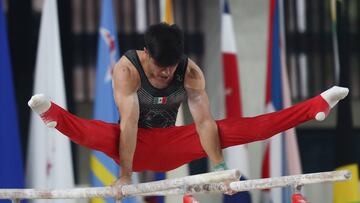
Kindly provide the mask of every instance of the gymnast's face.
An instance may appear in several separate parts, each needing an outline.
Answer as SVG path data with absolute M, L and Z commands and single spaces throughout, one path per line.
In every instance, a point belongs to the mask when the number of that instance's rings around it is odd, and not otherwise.
M 144 51 L 145 50 L 147 61 L 147 66 L 148 72 L 150 75 L 150 79 L 154 79 L 155 80 L 157 85 L 155 86 L 161 86 L 158 88 L 165 88 L 172 80 L 174 76 L 175 71 L 178 64 L 172 65 L 173 66 L 162 67 L 158 65 L 154 59 L 150 56 L 145 47 Z

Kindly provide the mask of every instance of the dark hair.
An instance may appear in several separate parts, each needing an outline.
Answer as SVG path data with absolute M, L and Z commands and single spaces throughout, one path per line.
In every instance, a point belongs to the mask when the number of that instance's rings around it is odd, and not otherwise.
M 179 62 L 183 54 L 184 45 L 183 40 L 183 33 L 178 26 L 174 24 L 170 25 L 165 23 L 159 23 L 161 24 L 156 24 L 149 27 L 144 36 L 145 46 L 149 53 L 152 58 L 154 59 L 158 66 L 163 67 L 173 66 Z

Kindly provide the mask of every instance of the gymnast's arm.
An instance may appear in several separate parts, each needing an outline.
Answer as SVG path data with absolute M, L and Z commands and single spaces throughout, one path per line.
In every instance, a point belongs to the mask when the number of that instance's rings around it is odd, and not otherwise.
M 132 167 L 134 152 L 135 152 L 137 136 L 138 127 L 139 111 L 139 103 L 137 93 L 137 91 L 140 85 L 140 78 L 135 68 L 133 68 L 131 63 L 126 57 L 122 57 L 119 61 L 114 68 L 113 75 L 113 92 L 115 101 L 121 116 L 121 120 L 120 125 L 121 135 L 119 141 L 119 147 L 120 161 L 121 171 L 119 175 L 120 177 L 120 184 L 126 184 L 131 182 Z
M 216 124 L 211 114 L 209 104 L 209 100 L 207 95 L 205 91 L 205 81 L 204 76 L 201 70 L 194 62 L 189 59 L 187 68 L 185 76 L 184 85 L 188 95 L 188 105 L 196 126 L 196 130 L 199 135 L 201 144 L 203 148 L 208 155 L 212 163 L 216 165 L 223 163 L 224 160 L 222 155 L 218 133 L 218 129 Z

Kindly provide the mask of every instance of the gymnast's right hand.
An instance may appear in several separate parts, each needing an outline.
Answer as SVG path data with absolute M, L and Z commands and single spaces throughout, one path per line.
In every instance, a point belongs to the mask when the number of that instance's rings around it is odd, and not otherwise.
M 124 195 L 122 193 L 122 186 L 132 184 L 131 175 L 130 177 L 128 176 L 123 176 L 121 177 L 110 186 L 115 190 L 115 191 L 117 195 L 116 196 L 116 203 L 121 202 L 121 201 L 124 197 Z

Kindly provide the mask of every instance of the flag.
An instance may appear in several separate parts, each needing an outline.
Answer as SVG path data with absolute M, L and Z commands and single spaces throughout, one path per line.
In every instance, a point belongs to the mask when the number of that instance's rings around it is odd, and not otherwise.
M 27 187 L 34 188 L 70 188 L 74 187 L 74 181 L 72 161 L 70 143 L 67 137 L 54 129 L 46 127 L 37 114 L 32 111 L 30 119 L 30 129 L 27 159 L 27 168 L 26 175 Z M 51 100 L 55 101 L 61 106 L 66 108 L 66 102 L 60 42 L 57 9 L 57 5 L 55 0 L 46 0 L 43 7 L 38 45 L 35 74 L 34 94 L 43 93 L 48 96 Z M 57 201 L 62 202 L 75 202 L 75 200 L 53 200 L 53 202 Z M 36 202 L 41 202 L 46 200 L 37 200 Z
M 354 131 L 353 125 L 351 105 L 351 94 L 349 94 L 347 99 L 346 99 L 338 105 L 336 134 L 335 141 L 336 145 L 335 150 L 335 164 L 336 170 L 349 170 L 352 174 L 352 179 L 345 182 L 334 183 L 333 188 L 333 203 L 351 203 L 360 202 L 357 156 L 357 137 Z M 337 8 L 332 11 L 336 10 L 337 18 L 332 19 L 339 21 L 335 25 L 336 31 L 333 37 L 336 37 L 340 40 L 335 43 L 339 42 L 338 46 L 334 46 L 334 49 L 340 49 L 334 52 L 335 58 L 335 64 L 338 59 L 339 65 L 339 76 L 336 77 L 340 80 L 339 86 L 350 87 L 350 74 L 349 63 L 346 59 L 346 56 L 350 51 L 346 49 L 346 44 L 349 42 L 345 36 L 344 32 L 345 26 L 343 20 L 345 19 L 343 7 L 340 1 L 333 1 L 333 6 Z
M 145 0 L 136 0 L 135 3 L 135 7 L 136 25 L 136 43 L 135 48 L 139 49 L 143 49 L 144 45 L 144 34 L 146 30 L 147 25 L 146 18 L 147 13 L 146 8 L 146 4 Z
M 0 169 L 0 188 L 23 188 L 25 183 L 24 178 L 23 162 L 21 150 L 20 135 L 17 116 L 15 95 L 11 67 L 10 57 L 7 33 L 5 16 L 3 12 L 2 1 L 0 1 L 0 73 L 0 95 L 7 95 L 2 99 L 0 99 L 0 105 L 2 108 L 2 112 L 0 115 L 0 154 L 2 163 Z M 0 202 L 5 202 L 5 200 L 0 200 Z
M 146 29 L 146 4 L 145 0 L 137 0 L 135 1 L 136 9 L 136 30 L 138 34 L 142 34 L 145 33 Z
M 233 26 L 233 22 L 228 1 L 224 0 L 222 6 L 223 10 L 221 20 L 222 23 L 221 28 L 221 46 L 223 67 L 223 71 L 225 94 L 225 107 L 226 117 L 242 117 L 242 112 L 241 95 L 239 78 L 236 45 L 235 34 Z M 246 145 L 241 145 L 225 149 L 224 154 L 225 160 L 229 168 L 236 168 L 240 170 L 242 176 L 240 180 L 245 180 L 249 178 L 248 151 Z M 225 195 L 224 200 L 225 203 L 238 202 L 251 202 L 251 198 L 250 193 L 246 191 L 235 194 L 231 196 Z
M 162 0 L 160 1 L 161 13 L 160 11 L 161 17 L 161 21 L 170 24 L 174 24 L 173 8 L 173 4 L 172 0 Z
M 266 95 L 265 99 L 267 112 L 278 111 L 291 105 L 290 92 L 287 75 L 285 58 L 285 47 L 284 32 L 282 28 L 283 23 L 282 2 L 281 0 L 270 0 L 268 47 L 267 79 L 266 84 Z M 262 178 L 275 177 L 298 174 L 302 173 L 300 158 L 298 148 L 297 141 L 294 129 L 291 129 L 273 137 L 272 137 L 266 145 L 264 156 L 262 172 Z M 276 188 L 274 189 L 263 191 L 262 198 L 262 202 L 291 202 L 291 193 L 290 189 Z
M 287 108 L 292 106 L 291 98 L 291 94 L 286 63 L 286 52 L 285 35 L 285 31 L 284 24 L 285 26 L 284 18 L 285 20 L 284 13 L 284 1 L 280 0 L 279 3 L 279 38 L 280 59 L 281 69 L 282 93 L 283 93 L 282 97 L 283 103 L 283 108 Z M 285 144 L 286 142 L 285 148 L 287 155 L 287 163 L 288 161 L 287 168 L 288 174 L 291 175 L 302 174 L 302 168 L 299 151 L 295 130 L 296 129 L 292 128 L 285 131 Z
M 102 8 L 99 32 L 97 61 L 96 80 L 95 100 L 94 109 L 94 119 L 115 123 L 119 121 L 119 114 L 113 97 L 112 78 L 113 69 L 119 57 L 118 41 L 113 12 L 112 0 L 102 0 Z M 92 186 L 99 187 L 109 186 L 116 181 L 119 174 L 119 167 L 113 160 L 101 152 L 93 150 L 90 158 L 91 176 L 91 182 Z M 105 202 L 115 202 L 115 198 L 108 198 L 104 199 L 98 198 L 93 198 L 92 202 L 96 203 Z M 122 201 L 125 202 L 136 202 L 136 198 L 127 198 Z M 133 182 L 137 182 L 136 177 Z

